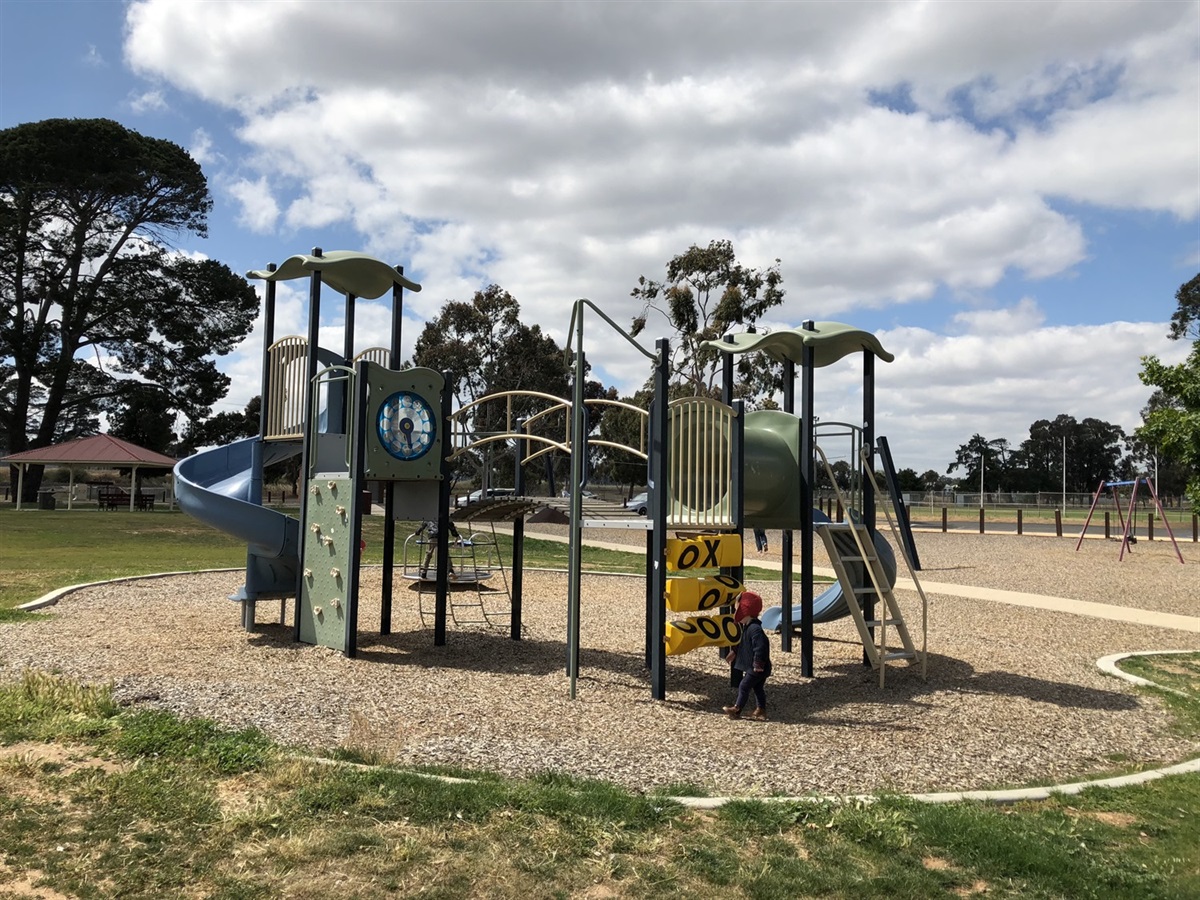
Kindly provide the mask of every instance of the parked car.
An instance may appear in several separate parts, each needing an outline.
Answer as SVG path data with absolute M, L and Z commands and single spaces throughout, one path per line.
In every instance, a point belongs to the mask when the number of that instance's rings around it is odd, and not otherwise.
M 463 507 L 484 499 L 492 500 L 509 498 L 515 496 L 515 489 L 511 488 L 490 488 L 485 491 L 481 489 L 473 491 L 467 495 L 456 498 L 455 505 L 458 507 Z
M 636 495 L 624 503 L 624 507 L 636 511 L 638 515 L 646 516 L 648 508 L 648 492 L 643 492 Z

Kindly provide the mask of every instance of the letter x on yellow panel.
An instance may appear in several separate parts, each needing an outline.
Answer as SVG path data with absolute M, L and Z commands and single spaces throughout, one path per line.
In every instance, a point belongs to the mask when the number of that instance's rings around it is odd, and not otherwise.
M 724 534 L 702 535 L 691 538 L 667 540 L 667 571 L 686 571 L 711 568 L 734 567 L 742 564 L 742 537 L 736 533 Z

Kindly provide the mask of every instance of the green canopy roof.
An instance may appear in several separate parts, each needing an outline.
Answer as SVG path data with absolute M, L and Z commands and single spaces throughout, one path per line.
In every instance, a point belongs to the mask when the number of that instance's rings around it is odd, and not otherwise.
M 763 352 L 776 361 L 790 360 L 799 365 L 803 360 L 802 351 L 806 345 L 813 347 L 813 367 L 827 366 L 852 353 L 870 352 L 885 362 L 894 361 L 894 355 L 886 351 L 876 337 L 870 333 L 842 323 L 832 322 L 815 322 L 811 331 L 800 327 L 767 333 L 736 333 L 731 335 L 733 341 L 713 340 L 704 342 L 704 346 L 728 353 L 737 354 L 755 351 Z
M 415 292 L 421 291 L 421 285 L 406 278 L 395 268 L 377 259 L 355 251 L 329 251 L 320 256 L 305 254 L 292 256 L 275 270 L 256 270 L 248 272 L 246 278 L 280 281 L 310 276 L 316 270 L 321 271 L 323 283 L 344 294 L 351 294 L 360 299 L 375 299 L 390 291 L 395 283 Z

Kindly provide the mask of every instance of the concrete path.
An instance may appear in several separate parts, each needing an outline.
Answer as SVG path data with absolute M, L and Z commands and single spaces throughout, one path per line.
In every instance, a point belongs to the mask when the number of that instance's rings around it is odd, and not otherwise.
M 919 580 L 927 595 L 959 597 L 1060 612 L 1113 621 L 1200 633 L 1200 617 L 1188 616 L 1072 599 L 948 583 Z M 584 539 L 588 546 L 621 552 L 638 552 L 636 547 L 626 543 L 596 540 L 589 537 Z M 527 529 L 526 537 L 563 543 L 568 543 L 567 536 Z M 748 566 L 782 572 L 782 563 L 775 560 L 752 560 Z M 898 578 L 896 589 L 915 591 L 915 586 L 911 579 Z M 814 567 L 814 574 L 836 578 L 833 568 Z M 497 526 L 497 531 L 511 531 Z

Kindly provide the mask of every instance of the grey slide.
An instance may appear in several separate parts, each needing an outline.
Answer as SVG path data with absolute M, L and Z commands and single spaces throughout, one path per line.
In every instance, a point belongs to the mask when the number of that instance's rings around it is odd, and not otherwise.
M 828 622 L 847 616 L 850 612 L 840 582 L 836 582 L 819 595 L 814 597 L 813 606 L 814 613 L 813 618 L 814 623 Z M 897 570 L 895 555 L 890 543 L 877 531 L 874 536 L 874 543 L 888 581 L 888 587 L 894 587 Z M 763 628 L 768 631 L 780 630 L 782 621 L 783 607 L 775 606 L 764 611 L 761 618 Z M 862 564 L 855 567 L 860 576 L 855 587 L 870 587 L 870 576 Z M 801 623 L 802 611 L 798 599 L 794 597 L 792 611 L 792 625 L 797 628 Z

